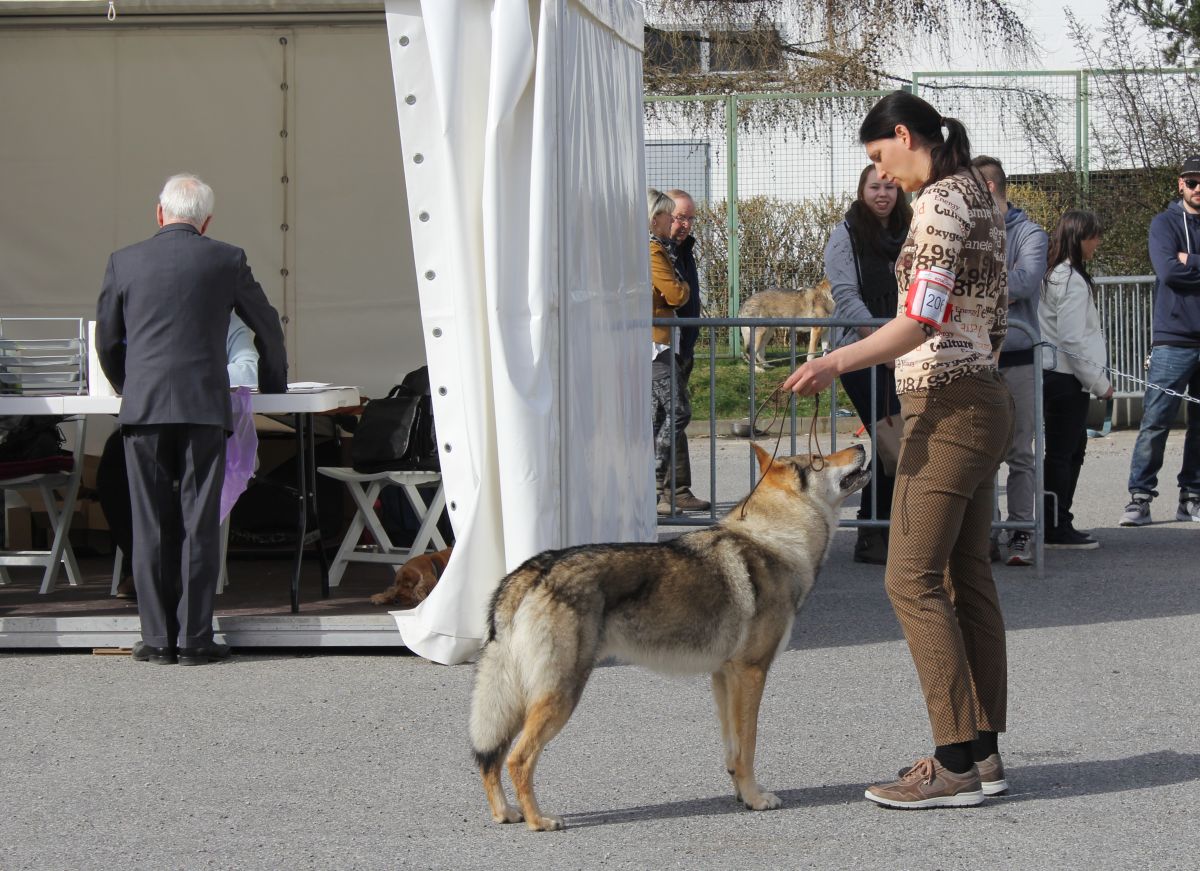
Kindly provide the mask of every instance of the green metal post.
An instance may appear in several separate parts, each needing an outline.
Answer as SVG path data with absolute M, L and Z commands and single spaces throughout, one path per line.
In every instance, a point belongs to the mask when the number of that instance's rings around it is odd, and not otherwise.
M 1089 78 L 1090 74 L 1088 70 L 1080 70 L 1078 82 L 1078 133 L 1077 160 L 1080 173 L 1080 184 L 1083 200 L 1081 207 L 1086 208 L 1090 205 L 1090 163 L 1089 144 L 1090 138 L 1089 127 L 1090 123 L 1089 112 L 1090 93 L 1089 86 Z
M 740 274 L 739 251 L 737 130 L 737 95 L 731 94 L 726 97 L 727 155 L 727 236 L 728 241 L 727 262 L 727 283 L 729 291 L 729 317 L 737 318 L 740 307 Z M 729 331 L 730 355 L 736 358 L 740 352 L 740 330 L 732 327 Z

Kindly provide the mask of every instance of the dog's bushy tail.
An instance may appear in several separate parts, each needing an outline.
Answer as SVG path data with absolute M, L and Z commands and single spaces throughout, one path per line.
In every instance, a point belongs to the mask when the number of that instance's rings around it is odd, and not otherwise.
M 477 663 L 471 708 L 469 729 L 470 741 L 476 762 L 483 772 L 498 768 L 503 762 L 510 744 L 522 727 L 525 718 L 526 700 L 518 662 L 511 649 L 506 636 L 490 640 Z

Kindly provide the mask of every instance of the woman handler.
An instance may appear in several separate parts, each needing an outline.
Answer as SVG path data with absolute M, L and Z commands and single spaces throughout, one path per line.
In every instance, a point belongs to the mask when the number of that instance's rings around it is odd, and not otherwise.
M 897 318 L 864 339 L 800 366 L 784 384 L 801 395 L 816 395 L 843 373 L 893 360 L 904 422 L 893 504 L 885 586 L 908 642 L 925 697 L 936 751 L 902 771 L 898 780 L 869 787 L 865 797 L 884 806 L 915 808 L 975 805 L 1007 788 L 997 746 L 997 734 L 1006 728 L 1006 655 L 1004 625 L 988 560 L 995 474 L 1012 440 L 1013 402 L 995 367 L 1006 330 L 1005 226 L 1002 217 L 979 172 L 971 168 L 968 135 L 959 120 L 943 117 L 922 99 L 898 90 L 872 107 L 860 128 L 860 139 L 881 180 L 894 180 L 905 192 L 919 192 L 911 226 L 895 267 L 900 294 Z

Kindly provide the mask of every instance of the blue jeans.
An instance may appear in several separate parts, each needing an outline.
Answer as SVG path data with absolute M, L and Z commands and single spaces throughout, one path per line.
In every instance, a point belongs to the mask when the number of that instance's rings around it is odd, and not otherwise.
M 1128 488 L 1132 492 L 1139 492 L 1156 496 L 1157 474 L 1162 465 L 1169 428 L 1177 416 L 1181 398 L 1169 395 L 1160 390 L 1146 389 L 1140 430 L 1133 450 Z M 1186 390 L 1192 398 L 1200 398 L 1200 347 L 1157 346 L 1152 349 L 1148 381 L 1179 392 Z M 1180 491 L 1200 495 L 1200 409 L 1189 404 L 1182 465 L 1178 477 Z

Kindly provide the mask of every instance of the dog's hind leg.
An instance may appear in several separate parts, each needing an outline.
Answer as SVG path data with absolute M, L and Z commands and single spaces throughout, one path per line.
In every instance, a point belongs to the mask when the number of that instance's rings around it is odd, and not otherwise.
M 504 759 L 504 754 L 508 745 L 483 758 L 477 759 L 480 769 L 484 787 L 493 820 L 500 823 L 513 823 L 522 821 L 523 817 L 518 809 L 508 804 L 501 781 L 501 775 Z
M 760 328 L 757 332 L 755 340 L 754 358 L 756 367 L 756 371 L 765 372 L 769 365 L 766 359 L 766 349 L 769 344 L 773 334 L 773 329 L 769 328 Z
M 509 771 L 519 803 L 529 829 L 536 831 L 560 830 L 564 825 L 561 818 L 541 813 L 535 798 L 532 783 L 534 771 L 542 750 L 562 728 L 568 720 L 577 699 L 567 698 L 563 692 L 553 692 L 538 699 L 530 706 L 519 738 L 508 760 Z
M 738 795 L 747 807 L 754 810 L 764 810 L 778 808 L 783 803 L 777 796 L 760 788 L 754 776 L 754 767 L 757 732 L 757 721 L 766 674 L 766 666 L 755 663 L 729 662 L 722 666 L 729 689 L 729 714 L 733 727 L 735 750 L 733 776 Z
M 505 641 L 493 641 L 485 647 L 477 668 L 470 718 L 470 736 L 473 753 L 480 771 L 492 818 L 498 823 L 511 823 L 523 820 L 520 811 L 508 804 L 501 782 L 501 774 L 506 754 L 525 714 L 524 697 L 519 685 L 519 679 L 511 662 L 512 654 Z

